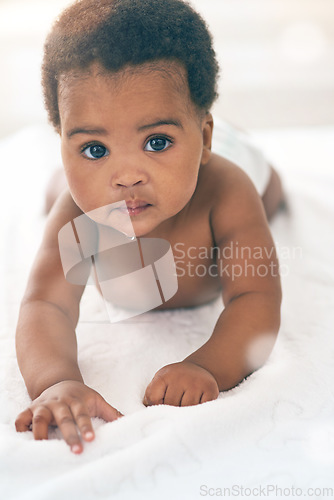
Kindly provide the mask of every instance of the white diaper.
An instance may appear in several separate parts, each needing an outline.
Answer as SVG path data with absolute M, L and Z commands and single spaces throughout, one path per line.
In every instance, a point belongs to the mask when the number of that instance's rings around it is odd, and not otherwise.
M 268 185 L 271 173 L 271 168 L 261 151 L 250 142 L 248 135 L 237 129 L 230 124 L 214 116 L 214 126 L 212 146 L 212 151 L 227 159 L 238 166 L 243 169 L 253 182 L 260 196 L 263 195 Z

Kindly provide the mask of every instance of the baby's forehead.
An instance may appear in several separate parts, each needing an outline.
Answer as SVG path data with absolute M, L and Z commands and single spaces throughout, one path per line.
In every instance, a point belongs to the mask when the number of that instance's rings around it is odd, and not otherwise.
M 196 106 L 192 101 L 189 89 L 186 70 L 180 65 L 172 62 L 162 63 L 156 63 L 134 66 L 129 66 L 117 72 L 112 72 L 97 64 L 83 70 L 73 70 L 64 74 L 59 81 L 58 100 L 58 105 L 61 122 L 83 121 L 98 117 L 101 121 L 103 117 L 111 116 L 115 117 L 123 115 L 130 116 L 133 122 L 143 120 L 145 116 L 155 116 L 159 118 L 173 115 L 187 117 L 199 122 L 200 114 Z
M 170 61 L 154 61 L 138 65 L 127 66 L 116 72 L 107 69 L 96 62 L 86 68 L 80 69 L 71 69 L 59 76 L 58 81 L 58 99 L 70 99 L 74 92 L 77 93 L 84 92 L 93 84 L 97 91 L 100 83 L 106 83 L 111 90 L 121 90 L 125 87 L 135 92 L 138 81 L 142 81 L 146 86 L 153 86 L 162 81 L 166 82 L 166 86 L 181 96 L 185 103 L 191 104 L 191 98 L 186 70 L 181 63 Z M 134 85 L 130 86 L 133 81 Z

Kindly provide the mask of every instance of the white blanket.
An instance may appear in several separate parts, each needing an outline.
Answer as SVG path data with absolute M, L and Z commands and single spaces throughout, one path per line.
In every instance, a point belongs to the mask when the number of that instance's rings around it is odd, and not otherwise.
M 220 394 L 218 400 L 193 407 L 178 408 L 165 406 L 146 408 L 141 403 L 146 386 L 159 367 L 180 360 L 205 342 L 211 333 L 221 307 L 220 300 L 197 309 L 147 313 L 124 323 L 109 324 L 104 308 L 92 286 L 88 287 L 83 299 L 80 322 L 77 331 L 80 366 L 86 383 L 98 391 L 126 416 L 111 424 L 95 418 L 96 440 L 86 445 L 82 456 L 73 455 L 57 431 L 51 431 L 49 441 L 34 441 L 31 432 L 16 434 L 14 424 L 15 416 L 29 404 L 29 398 L 16 363 L 14 339 L 18 309 L 33 257 L 39 244 L 45 220 L 42 212 L 45 184 L 53 168 L 60 163 L 57 140 L 50 131 L 35 126 L 0 141 L 1 175 L 1 286 L 0 315 L 1 328 L 0 429 L 0 499 L 86 499 L 105 498 L 126 499 L 192 499 L 215 496 L 258 498 L 266 493 L 273 498 L 293 498 L 297 496 L 327 498 L 323 488 L 334 488 L 334 397 L 334 127 L 288 130 L 257 131 L 253 135 L 259 145 L 264 148 L 282 176 L 290 209 L 277 215 L 271 225 L 281 262 L 283 288 L 282 325 L 276 346 L 267 364 L 232 391 Z

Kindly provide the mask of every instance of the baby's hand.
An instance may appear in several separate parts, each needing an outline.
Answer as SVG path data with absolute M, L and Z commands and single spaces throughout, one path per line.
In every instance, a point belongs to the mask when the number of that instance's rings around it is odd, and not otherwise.
M 147 387 L 143 401 L 143 404 L 147 406 L 153 405 L 164 404 L 176 406 L 188 406 L 197 404 L 216 399 L 219 394 L 219 389 L 216 381 L 209 371 L 189 361 L 182 361 L 182 362 L 170 364 L 160 369 Z
M 84 441 L 92 441 L 94 438 L 94 432 L 90 417 L 100 417 L 107 421 L 113 421 L 122 416 L 120 412 L 107 403 L 100 394 L 82 383 L 78 381 L 67 380 L 58 383 L 48 388 L 37 398 L 32 403 L 27 409 L 19 414 L 15 422 L 16 430 L 20 432 L 26 431 L 31 429 L 36 440 L 48 439 L 48 427 L 53 424 L 58 426 L 66 442 L 70 446 L 71 451 L 77 454 L 83 452 L 83 446 L 79 436 L 78 429 Z

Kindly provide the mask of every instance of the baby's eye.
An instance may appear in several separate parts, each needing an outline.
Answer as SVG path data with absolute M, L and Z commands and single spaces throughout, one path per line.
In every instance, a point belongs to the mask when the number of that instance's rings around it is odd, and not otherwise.
M 99 159 L 103 157 L 108 155 L 109 153 L 106 147 L 102 145 L 98 144 L 94 144 L 86 147 L 82 150 L 82 153 L 89 159 Z
M 147 143 L 144 149 L 147 151 L 151 151 L 155 152 L 164 150 L 170 146 L 171 142 L 171 141 L 163 137 L 157 137 L 150 139 Z

